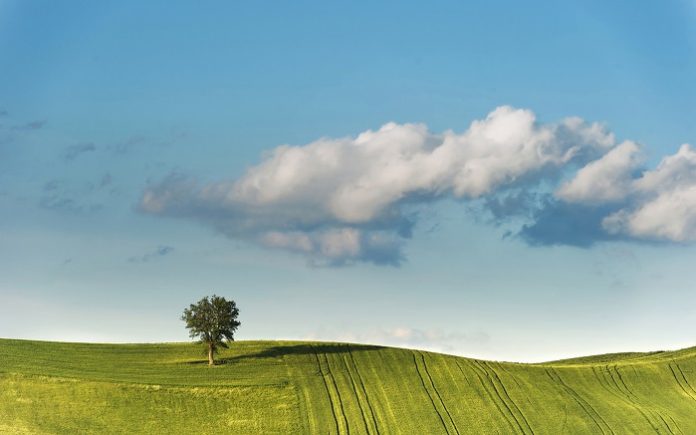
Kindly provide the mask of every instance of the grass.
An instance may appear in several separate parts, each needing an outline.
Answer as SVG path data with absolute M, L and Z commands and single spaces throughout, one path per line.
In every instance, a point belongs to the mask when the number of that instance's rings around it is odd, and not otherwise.
M 57 433 L 162 433 L 181 434 L 222 433 L 251 434 L 255 433 L 450 434 L 522 433 L 527 434 L 594 433 L 614 434 L 641 433 L 696 434 L 696 348 L 672 352 L 611 354 L 538 364 L 499 363 L 418 351 L 351 344 L 292 342 L 238 342 L 219 356 L 222 364 L 209 368 L 199 346 L 191 344 L 79 344 L 0 339 L 0 433 L 52 434 Z

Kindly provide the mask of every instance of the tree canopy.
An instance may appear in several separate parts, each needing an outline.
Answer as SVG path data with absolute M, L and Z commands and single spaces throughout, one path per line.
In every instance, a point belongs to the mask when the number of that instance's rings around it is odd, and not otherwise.
M 228 349 L 228 342 L 234 341 L 234 333 L 241 324 L 237 319 L 239 312 L 235 302 L 216 295 L 205 297 L 185 310 L 181 319 L 185 321 L 191 338 L 197 338 L 199 342 L 207 345 L 209 366 L 214 364 L 214 355 L 220 347 Z

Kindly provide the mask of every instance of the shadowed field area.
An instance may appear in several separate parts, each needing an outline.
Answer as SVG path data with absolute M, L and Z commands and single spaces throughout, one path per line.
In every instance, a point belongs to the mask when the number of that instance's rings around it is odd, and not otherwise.
M 209 368 L 199 346 L 191 344 L 77 344 L 0 339 L 0 433 L 239 433 L 452 434 L 511 433 L 536 434 L 583 433 L 612 434 L 641 433 L 696 434 L 696 348 L 667 352 L 612 354 L 539 364 L 498 363 L 425 352 L 363 345 L 328 343 L 249 341 L 236 343 L 220 355 L 220 365 Z

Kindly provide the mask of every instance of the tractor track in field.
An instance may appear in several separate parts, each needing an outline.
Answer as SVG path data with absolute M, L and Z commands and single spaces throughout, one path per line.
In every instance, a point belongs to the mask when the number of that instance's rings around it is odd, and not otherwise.
M 576 402 L 585 412 L 600 430 L 603 434 L 607 433 L 614 434 L 614 432 L 599 413 L 584 399 L 573 389 L 565 383 L 557 372 L 552 367 L 544 370 L 548 377 L 555 383 L 561 386 Z
M 620 389 L 609 372 L 607 367 L 605 371 L 606 375 L 600 368 L 591 367 L 592 371 L 600 386 L 606 391 L 630 406 L 637 411 L 650 426 L 657 432 L 657 430 L 651 420 L 639 406 L 628 398 L 624 392 Z M 606 378 L 607 374 L 612 380 L 613 386 Z
M 499 369 L 508 374 L 513 380 L 517 386 L 519 388 L 523 388 L 523 387 L 519 382 L 514 374 L 507 368 L 503 365 L 499 363 L 495 364 L 499 367 Z
M 428 369 L 424 354 L 420 353 L 424 369 L 427 376 L 438 398 L 450 421 L 457 435 L 461 435 L 456 425 L 439 392 L 436 386 Z
M 608 374 L 619 392 L 624 395 L 631 404 L 633 404 L 634 408 L 640 412 L 656 433 L 660 433 L 656 420 L 655 413 L 670 434 L 674 433 L 663 417 L 659 412 L 646 409 L 644 412 L 640 405 L 640 399 L 629 389 L 616 365 L 611 366 L 607 365 L 606 368 Z M 612 374 L 615 373 L 616 377 Z
M 492 387 L 495 394 L 508 411 L 513 418 L 518 427 L 523 434 L 527 433 L 526 429 L 532 434 L 534 434 L 533 430 L 520 410 L 508 394 L 502 382 L 493 368 L 475 360 L 472 362 L 479 367 Z M 519 417 L 516 413 L 522 414 Z
M 322 378 L 329 400 L 332 414 L 336 429 L 336 433 L 340 435 L 340 428 L 338 419 L 335 410 L 335 405 L 330 391 L 329 386 L 326 380 L 326 375 L 324 374 L 322 366 L 319 357 L 315 351 L 314 355 L 318 364 L 319 372 Z
M 508 368 L 504 365 L 499 363 L 495 363 L 499 369 L 505 373 L 513 380 L 515 384 L 520 390 L 524 390 L 525 388 L 519 381 L 517 376 Z M 528 396 L 526 394 L 524 397 L 524 402 L 528 404 L 531 410 L 533 409 L 533 405 L 530 401 Z M 488 364 L 494 364 L 489 362 Z M 531 424 L 530 427 L 531 429 Z
M 373 407 L 369 398 L 369 396 L 365 387 L 364 381 L 360 373 L 359 369 L 352 352 L 349 349 L 348 354 L 350 357 L 353 366 L 356 373 L 366 401 L 368 409 L 369 409 L 373 424 L 374 424 L 375 432 L 378 435 L 380 434 L 379 428 Z
M 344 406 L 336 380 L 331 370 L 330 365 L 328 358 L 326 354 L 323 354 L 326 364 L 327 372 L 332 381 L 340 407 L 341 413 L 345 424 L 346 430 L 346 434 L 350 434 L 350 427 Z
M 337 383 L 333 374 L 331 371 L 330 364 L 328 358 L 324 353 L 322 355 L 325 361 L 326 367 L 326 375 L 331 381 L 331 385 L 333 386 L 339 406 L 341 412 L 341 416 L 345 426 L 346 430 L 346 434 L 350 434 L 350 427 L 348 421 L 343 403 Z M 337 423 L 340 427 L 339 419 L 336 419 Z M 322 360 L 318 356 L 318 361 Z M 338 433 L 341 433 L 340 428 Z M 321 362 L 320 365 L 321 368 Z M 323 368 L 322 371 L 323 374 Z
M 491 401 L 495 406 L 505 421 L 509 424 L 513 431 L 517 428 L 522 434 L 524 432 L 521 426 L 507 405 L 500 396 L 491 384 L 491 387 L 487 386 L 486 379 L 490 384 L 491 382 L 484 373 L 483 377 L 480 372 L 481 369 L 472 362 L 472 371 L 476 374 L 483 389 L 488 395 Z M 464 372 L 458 361 L 457 364 L 462 372 L 463 374 Z M 500 405 L 505 407 L 507 414 Z
M 443 417 L 436 404 L 432 395 L 427 387 L 419 366 L 417 361 L 415 352 L 412 352 L 413 361 L 418 375 L 421 381 L 421 383 L 426 393 L 429 398 L 431 403 L 439 418 L 447 434 L 450 434 L 450 431 Z
M 476 369 L 472 367 L 472 370 L 476 375 L 483 390 L 488 394 L 489 398 L 496 408 L 502 417 L 510 426 L 514 431 L 515 426 L 510 418 L 506 414 L 501 407 L 493 394 L 486 385 L 483 379 Z M 459 369 L 465 377 L 466 373 L 459 362 L 460 361 L 455 361 Z
M 675 361 L 674 360 L 674 365 L 680 373 L 686 384 L 695 394 L 696 392 L 696 390 L 693 388 L 684 374 L 681 368 L 677 362 Z
M 683 372 L 681 368 L 676 361 L 668 363 L 668 365 L 676 381 L 685 393 L 694 400 L 696 401 L 696 397 L 694 395 L 696 391 L 691 385 L 688 381 Z M 675 366 L 681 378 L 682 378 L 683 382 L 679 380 L 675 371 L 674 370 Z M 688 388 L 691 392 L 687 391 L 687 387 Z
M 459 361 L 454 360 L 456 361 L 454 361 L 458 369 L 459 370 L 466 381 L 469 388 L 474 388 L 474 384 L 469 378 L 469 377 L 465 371 L 464 371 L 459 362 Z
M 676 435 L 675 433 L 669 424 L 664 418 L 661 413 L 657 412 L 658 416 L 664 425 L 667 429 L 670 434 L 675 435 Z M 677 429 L 679 429 L 678 426 Z
M 669 418 L 672 422 L 679 432 L 679 433 L 683 435 L 684 433 L 676 422 L 670 414 Z
M 633 398 L 634 402 L 638 405 L 640 402 L 640 400 L 633 391 L 629 389 L 627 384 L 625 382 L 617 365 L 616 364 L 613 366 L 615 374 L 617 374 L 619 381 L 629 395 Z M 674 434 L 674 432 L 667 422 L 662 414 L 659 410 L 652 410 L 648 409 L 649 414 L 656 414 L 660 420 L 667 429 L 670 434 Z
M 369 426 L 367 420 L 365 416 L 365 411 L 363 408 L 362 402 L 359 395 L 358 391 L 357 386 L 347 362 L 345 354 L 343 357 L 343 363 L 346 368 L 346 372 L 355 396 L 356 401 L 360 411 L 360 414 L 366 433 L 370 434 Z
M 696 397 L 691 393 L 696 393 L 696 389 L 695 391 L 688 381 L 685 376 L 679 365 L 675 362 L 669 362 L 668 366 L 673 376 L 675 381 L 686 395 L 690 397 L 692 400 L 696 401 Z M 670 419 L 677 429 L 683 434 L 683 432 L 674 419 L 670 416 L 669 415 Z M 680 381 L 672 365 L 673 363 L 676 368 L 684 382 Z M 686 387 L 691 391 L 690 393 Z
M 477 370 L 472 370 L 478 379 L 482 389 L 488 394 L 488 397 L 495 406 L 495 407 L 506 422 L 514 429 L 515 427 L 505 414 L 500 406 L 491 393 L 485 385 L 481 376 L 475 371 Z M 467 375 L 459 361 L 455 361 L 457 367 L 464 377 L 468 379 Z
M 504 395 L 512 406 L 519 414 L 528 430 L 533 435 L 534 432 L 526 417 L 522 411 L 516 403 L 509 394 L 504 384 L 498 374 L 492 366 L 488 363 L 484 363 L 490 370 L 490 371 L 497 382 L 500 386 Z
M 358 385 L 355 380 L 350 366 L 348 361 L 348 357 L 343 353 L 343 363 L 346 368 L 346 372 L 350 381 L 360 412 L 365 429 L 366 433 L 371 434 L 370 426 L 367 419 L 366 415 L 367 413 L 364 408 L 359 392 Z M 363 394 L 365 394 L 364 387 L 363 389 Z

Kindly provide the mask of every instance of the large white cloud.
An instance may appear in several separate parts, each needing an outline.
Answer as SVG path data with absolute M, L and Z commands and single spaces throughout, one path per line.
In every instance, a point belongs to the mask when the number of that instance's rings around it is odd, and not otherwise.
M 573 118 L 558 125 L 538 125 L 532 112 L 504 106 L 493 111 L 483 120 L 473 122 L 468 130 L 460 134 L 450 131 L 439 134 L 430 133 L 424 125 L 387 123 L 376 131 L 366 131 L 353 138 L 333 139 L 325 138 L 303 146 L 282 146 L 275 149 L 265 161 L 251 169 L 239 180 L 208 185 L 200 191 L 200 197 L 236 209 L 240 207 L 256 210 L 271 209 L 286 216 L 310 221 L 330 219 L 350 224 L 369 222 L 383 215 L 396 203 L 412 194 L 439 195 L 452 192 L 456 197 L 475 198 L 547 166 L 563 166 L 586 147 L 596 150 L 609 149 L 614 138 L 596 125 L 588 125 Z
M 629 140 L 616 145 L 615 137 L 599 123 L 589 123 L 575 117 L 548 124 L 538 123 L 532 111 L 503 106 L 474 122 L 463 132 L 448 131 L 433 134 L 425 125 L 388 123 L 377 130 L 368 130 L 354 137 L 321 139 L 302 146 L 282 145 L 266 154 L 262 161 L 237 179 L 201 184 L 192 179 L 173 175 L 144 189 L 140 209 L 149 214 L 195 219 L 209 225 L 228 236 L 305 255 L 316 264 L 343 264 L 361 261 L 397 265 L 404 257 L 402 248 L 417 217 L 413 212 L 418 206 L 443 197 L 453 197 L 462 200 L 497 197 L 503 192 L 538 192 L 540 184 L 555 186 L 555 201 L 571 205 L 598 207 L 609 204 L 614 208 L 600 210 L 597 227 L 605 233 L 635 238 L 658 238 L 679 241 L 696 239 L 694 220 L 696 175 L 696 154 L 688 145 L 663 161 L 655 170 L 636 175 L 642 162 L 639 146 Z M 575 171 L 574 177 L 558 187 L 560 176 Z M 554 223 L 554 235 L 567 230 Z M 533 205 L 544 208 L 551 202 L 544 200 Z M 552 222 L 553 214 L 545 213 L 546 222 Z M 539 234 L 539 228 L 535 228 L 527 234 Z M 517 198 L 531 198 L 535 195 L 521 195 Z M 562 209 L 567 217 L 573 212 Z
M 630 186 L 630 196 L 628 205 L 604 219 L 603 226 L 611 233 L 629 235 L 636 238 L 685 242 L 696 241 L 696 152 L 690 146 L 685 144 L 673 155 L 665 157 L 656 169 L 644 172 L 641 176 L 634 179 Z

